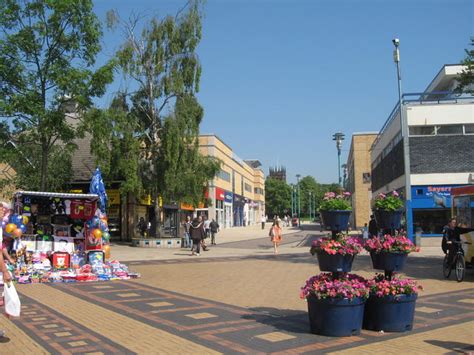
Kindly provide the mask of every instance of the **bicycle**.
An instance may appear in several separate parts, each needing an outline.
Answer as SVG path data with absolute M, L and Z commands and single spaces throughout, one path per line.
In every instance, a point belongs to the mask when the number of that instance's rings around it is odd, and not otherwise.
M 463 242 L 459 241 L 448 241 L 447 244 L 454 244 L 455 246 L 454 257 L 453 255 L 451 263 L 449 263 L 449 253 L 446 253 L 445 257 L 443 261 L 443 274 L 445 278 L 449 278 L 454 266 L 457 281 L 462 282 L 464 278 L 465 270 L 465 264 L 464 251 L 462 247 Z M 471 243 L 464 242 L 464 244 L 469 244 Z

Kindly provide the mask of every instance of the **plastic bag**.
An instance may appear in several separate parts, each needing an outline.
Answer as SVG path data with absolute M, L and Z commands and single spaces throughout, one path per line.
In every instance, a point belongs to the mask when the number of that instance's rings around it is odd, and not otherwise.
M 18 294 L 14 285 L 12 282 L 10 282 L 5 284 L 4 291 L 5 306 L 5 310 L 6 314 L 10 316 L 19 317 L 20 315 L 21 307 L 21 303 Z

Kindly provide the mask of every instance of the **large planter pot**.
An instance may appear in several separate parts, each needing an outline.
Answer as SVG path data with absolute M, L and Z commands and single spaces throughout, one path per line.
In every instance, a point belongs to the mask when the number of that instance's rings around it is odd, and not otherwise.
M 392 332 L 402 332 L 412 330 L 413 326 L 415 307 L 417 296 L 418 295 L 415 294 L 411 295 L 402 295 L 378 297 L 370 296 L 365 305 L 363 328 L 370 330 Z
M 371 257 L 373 266 L 374 269 L 383 270 L 392 272 L 395 271 L 401 271 L 404 267 L 408 254 L 404 253 L 392 253 L 382 252 L 378 253 L 374 252 L 370 252 Z
M 350 272 L 355 255 L 342 255 L 338 254 L 330 255 L 323 251 L 318 251 L 316 254 L 317 256 L 319 267 L 321 271 L 334 272 Z
M 334 210 L 330 211 L 320 211 L 321 219 L 324 226 L 329 228 L 333 231 L 339 232 L 347 229 L 351 212 L 353 212 L 349 210 Z
M 363 320 L 365 299 L 357 298 L 351 301 L 347 299 L 329 298 L 319 300 L 315 297 L 308 297 L 307 300 L 311 333 L 328 336 L 348 336 L 360 334 Z
M 377 227 L 381 229 L 399 229 L 401 225 L 401 221 L 403 210 L 390 211 L 380 210 L 375 210 L 374 214 L 377 223 Z

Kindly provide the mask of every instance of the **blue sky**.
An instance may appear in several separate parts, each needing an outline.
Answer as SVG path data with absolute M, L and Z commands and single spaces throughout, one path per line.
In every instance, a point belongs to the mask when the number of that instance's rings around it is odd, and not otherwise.
M 203 68 L 199 99 L 206 113 L 200 132 L 217 134 L 243 159 L 260 159 L 267 175 L 269 166 L 279 164 L 287 167 L 288 181 L 296 181 L 295 174 L 311 175 L 321 182 L 337 182 L 337 154 L 332 134 L 340 130 L 347 135 L 343 146 L 343 161 L 347 156 L 352 132 L 379 131 L 398 98 L 395 65 L 392 58 L 392 38 L 400 38 L 403 92 L 419 92 L 424 90 L 443 65 L 457 63 L 464 58 L 464 49 L 468 47 L 470 36 L 474 35 L 474 2 L 470 0 L 334 0 L 330 1 L 262 0 L 207 0 L 204 7 L 203 36 L 198 52 Z M 100 18 L 104 20 L 107 9 L 115 8 L 125 19 L 131 11 L 159 16 L 175 13 L 186 1 L 126 0 L 119 1 L 95 0 L 95 10 Z M 103 59 L 120 44 L 120 33 L 105 33 Z M 99 104 L 109 103 L 113 91 L 126 84 L 119 78 Z

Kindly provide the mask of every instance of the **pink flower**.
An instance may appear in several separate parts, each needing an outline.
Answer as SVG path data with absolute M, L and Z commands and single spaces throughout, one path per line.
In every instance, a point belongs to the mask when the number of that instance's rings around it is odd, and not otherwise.
M 395 189 L 392 193 L 393 196 L 398 197 L 399 197 L 399 194 Z

